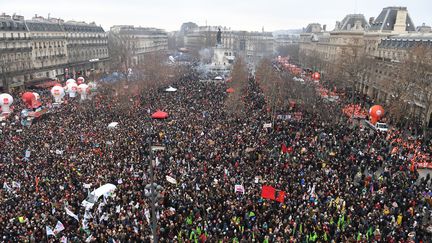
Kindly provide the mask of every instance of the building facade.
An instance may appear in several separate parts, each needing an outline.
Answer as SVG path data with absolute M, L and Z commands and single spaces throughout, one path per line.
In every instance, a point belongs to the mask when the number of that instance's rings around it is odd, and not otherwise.
M 161 29 L 153 28 L 136 27 L 128 25 L 122 25 L 120 26 L 115 26 L 111 27 L 110 31 L 111 39 L 118 42 L 122 45 L 126 45 L 130 52 L 131 58 L 130 65 L 138 65 L 142 64 L 147 54 L 157 52 L 166 52 L 168 49 L 168 33 Z
M 300 62 L 305 67 L 314 68 L 325 74 L 334 73 L 334 69 L 343 64 L 345 56 L 353 56 L 352 50 L 356 50 L 356 54 L 366 62 L 363 74 L 353 78 L 354 88 L 372 98 L 375 102 L 384 103 L 389 101 L 391 96 L 395 96 L 392 81 L 410 79 L 404 71 L 408 61 L 415 62 L 422 56 L 422 65 L 426 64 L 425 78 L 432 78 L 432 60 L 432 51 L 430 27 L 425 25 L 416 28 L 410 16 L 406 7 L 385 7 L 376 18 L 370 18 L 367 23 L 363 15 L 355 14 L 346 16 L 341 22 L 337 22 L 334 31 L 325 31 L 318 23 L 310 24 L 300 36 Z M 431 108 L 430 101 L 424 99 L 425 95 L 432 90 L 422 90 L 418 88 L 412 91 L 417 95 L 405 101 L 411 105 L 410 111 L 423 117 L 423 121 L 430 124 Z M 415 52 L 420 46 L 422 50 L 420 54 Z M 413 76 L 416 71 L 412 71 Z
M 67 46 L 66 35 L 58 19 L 46 19 L 42 17 L 35 16 L 32 19 L 25 22 L 30 35 L 32 50 L 31 58 L 35 71 L 31 73 L 30 80 L 35 81 L 44 80 L 49 78 L 53 79 L 61 77 L 64 73 L 63 69 L 66 65 L 68 61 L 67 52 Z
M 349 14 L 341 21 L 336 22 L 335 29 L 332 31 L 327 31 L 325 26 L 321 29 L 321 25 L 316 23 L 310 24 L 300 36 L 300 61 L 304 66 L 313 70 L 319 70 L 324 74 L 330 73 L 332 69 L 338 61 L 343 60 L 345 56 L 352 55 L 359 55 L 363 52 L 364 40 L 364 33 L 370 27 L 363 15 L 359 14 Z
M 11 16 L 4 14 L 0 16 L 0 76 L 2 81 L 0 85 L 4 91 L 10 88 L 22 88 L 23 86 L 50 79 L 62 79 L 79 75 L 89 76 L 92 70 L 101 71 L 105 70 L 105 65 L 108 60 L 108 42 L 107 35 L 101 27 L 97 26 L 93 23 L 89 24 L 82 22 L 64 22 L 63 20 L 54 18 L 44 18 L 37 15 L 30 20 L 24 20 L 24 17 L 15 15 Z
M 234 52 L 236 56 L 243 56 L 247 62 L 256 64 L 263 58 L 271 58 L 274 54 L 274 38 L 272 33 L 263 31 L 261 32 L 256 31 L 252 32 L 242 31 L 235 31 L 235 37 Z
M 226 49 L 226 56 L 242 56 L 249 62 L 255 63 L 264 57 L 272 57 L 275 52 L 274 49 L 274 38 L 271 32 L 264 32 L 234 31 L 227 27 L 207 26 L 200 26 L 189 30 L 184 35 L 184 47 L 193 52 L 198 53 L 200 50 L 212 48 L 216 46 L 217 32 L 221 29 L 221 42 L 224 49 Z
M 184 39 L 184 47 L 190 50 L 194 50 L 198 51 L 202 49 L 215 47 L 216 45 L 217 34 L 220 28 L 221 30 L 221 40 L 222 44 L 225 48 L 232 49 L 234 48 L 234 33 L 229 28 L 225 27 L 221 28 L 216 26 L 198 26 L 185 32 Z
M 0 86 L 6 89 L 22 86 L 24 82 L 30 80 L 30 73 L 33 68 L 33 64 L 31 60 L 32 52 L 32 47 L 29 33 L 22 16 L 15 15 L 11 16 L 4 14 L 0 15 L 0 81 L 1 79 Z
M 69 21 L 61 24 L 66 34 L 68 59 L 67 63 L 68 69 L 64 71 L 68 74 L 76 75 L 83 75 L 90 76 L 94 72 L 103 72 L 109 60 L 108 45 L 108 36 L 102 27 L 98 26 L 94 23 L 86 24 L 88 23 L 82 22 Z

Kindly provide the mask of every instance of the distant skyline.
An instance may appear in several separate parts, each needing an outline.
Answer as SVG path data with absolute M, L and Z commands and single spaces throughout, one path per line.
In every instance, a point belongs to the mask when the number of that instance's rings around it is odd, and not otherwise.
M 23 15 L 26 19 L 30 19 L 36 15 L 46 17 L 60 18 L 66 21 L 70 20 L 90 22 L 95 22 L 107 31 L 114 25 L 130 25 L 161 28 L 170 31 L 179 30 L 182 23 L 193 22 L 201 26 L 206 25 L 228 27 L 234 30 L 261 31 L 264 26 L 264 31 L 269 31 L 305 28 L 307 24 L 316 22 L 328 26 L 327 30 L 333 30 L 336 21 L 340 21 L 348 14 L 357 13 L 364 14 L 367 21 L 370 17 L 377 17 L 384 7 L 393 6 L 402 6 L 407 7 L 408 11 L 416 26 L 424 24 L 432 26 L 432 18 L 430 14 L 432 7 L 432 0 L 324 0 L 303 0 L 299 1 L 289 0 L 214 0 L 210 1 L 196 0 L 91 0 L 76 0 L 72 1 L 66 0 L 21 0 L 7 1 L 0 1 L 0 11 L 10 15 L 15 14 Z

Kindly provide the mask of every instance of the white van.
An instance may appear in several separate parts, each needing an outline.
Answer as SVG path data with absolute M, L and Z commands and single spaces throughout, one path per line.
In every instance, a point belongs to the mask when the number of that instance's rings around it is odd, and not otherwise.
M 383 123 L 377 122 L 375 125 L 370 122 L 367 120 L 365 120 L 366 124 L 372 129 L 375 131 L 386 132 L 390 129 L 389 128 L 387 124 L 385 123 Z

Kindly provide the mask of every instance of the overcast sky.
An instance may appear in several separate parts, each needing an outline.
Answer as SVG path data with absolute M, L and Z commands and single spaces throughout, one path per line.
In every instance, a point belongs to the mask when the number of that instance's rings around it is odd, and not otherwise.
M 316 22 L 328 25 L 331 30 L 337 20 L 341 21 L 346 14 L 355 13 L 363 13 L 367 19 L 371 17 L 377 17 L 382 8 L 389 6 L 406 6 L 416 26 L 425 23 L 432 26 L 432 18 L 430 12 L 432 8 L 432 0 L 0 0 L 0 11 L 9 14 L 17 13 L 29 19 L 36 14 L 47 17 L 48 15 L 66 20 L 76 20 L 90 22 L 94 21 L 106 30 L 113 25 L 126 24 L 147 27 L 156 27 L 165 29 L 169 31 L 178 30 L 182 23 L 191 21 L 201 25 L 213 25 L 230 27 L 236 30 L 261 30 L 263 26 L 266 31 L 303 28 L 309 23 Z

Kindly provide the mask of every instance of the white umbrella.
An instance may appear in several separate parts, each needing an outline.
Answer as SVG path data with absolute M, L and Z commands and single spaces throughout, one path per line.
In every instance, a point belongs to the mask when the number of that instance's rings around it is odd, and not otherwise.
M 111 122 L 108 126 L 108 128 L 113 129 L 111 128 L 115 128 L 118 124 L 118 122 Z
M 175 92 L 178 90 L 175 88 L 170 86 L 170 87 L 165 90 L 165 91 L 170 92 Z

